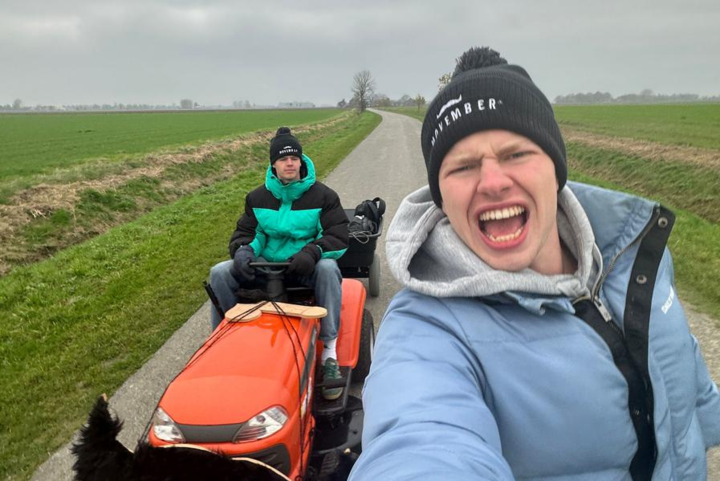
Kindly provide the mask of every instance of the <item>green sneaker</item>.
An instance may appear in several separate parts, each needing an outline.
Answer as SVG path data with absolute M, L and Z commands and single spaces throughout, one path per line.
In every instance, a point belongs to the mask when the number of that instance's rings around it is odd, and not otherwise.
M 323 365 L 323 381 L 336 380 L 341 378 L 339 366 L 335 358 L 328 358 Z M 341 396 L 343 391 L 343 387 L 329 388 L 323 387 L 322 392 L 323 398 L 327 400 L 335 400 Z

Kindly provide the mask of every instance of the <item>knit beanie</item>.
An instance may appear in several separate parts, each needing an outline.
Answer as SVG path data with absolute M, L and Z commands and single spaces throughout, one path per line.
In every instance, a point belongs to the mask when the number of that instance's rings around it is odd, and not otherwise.
M 269 152 L 270 154 L 270 163 L 271 165 L 278 159 L 285 156 L 296 156 L 302 158 L 302 147 L 297 138 L 292 135 L 289 127 L 280 127 L 277 131 L 275 137 L 271 140 Z
M 439 187 L 439 170 L 444 157 L 458 141 L 476 132 L 497 129 L 510 131 L 526 137 L 538 145 L 553 161 L 559 189 L 563 188 L 567 179 L 567 167 L 565 147 L 551 104 L 522 67 L 510 64 L 494 50 L 484 47 L 467 50 L 457 61 L 457 65 L 450 82 L 432 101 L 427 111 L 422 125 L 421 144 L 428 175 L 428 181 L 432 197 L 436 205 L 442 208 L 442 199 Z

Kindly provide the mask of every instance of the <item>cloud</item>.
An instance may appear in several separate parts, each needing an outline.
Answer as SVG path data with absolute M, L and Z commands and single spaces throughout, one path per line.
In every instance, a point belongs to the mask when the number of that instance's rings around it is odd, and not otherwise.
M 0 104 L 19 97 L 27 103 L 85 103 L 122 102 L 171 103 L 188 96 L 203 104 L 230 104 L 234 99 L 274 105 L 280 101 L 303 100 L 332 104 L 349 97 L 352 74 L 368 68 L 376 79 L 378 90 L 393 98 L 420 93 L 429 99 L 436 93 L 438 76 L 453 69 L 454 59 L 470 46 L 491 45 L 510 61 L 524 66 L 549 97 L 580 91 L 609 91 L 615 95 L 649 88 L 663 93 L 684 92 L 720 95 L 720 64 L 715 60 L 720 43 L 715 24 L 720 15 L 720 2 L 708 0 L 669 1 L 611 0 L 599 2 L 507 0 L 503 2 L 478 2 L 473 0 L 340 2 L 327 0 L 260 2 L 220 0 L 104 0 L 32 1 L 5 0 L 0 6 L 0 65 L 7 66 L 0 78 Z

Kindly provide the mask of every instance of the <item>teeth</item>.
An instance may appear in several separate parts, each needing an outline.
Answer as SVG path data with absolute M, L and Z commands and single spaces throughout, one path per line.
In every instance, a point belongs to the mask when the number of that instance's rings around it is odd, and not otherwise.
M 495 237 L 488 233 L 486 233 L 487 237 L 494 242 L 505 242 L 513 240 L 519 237 L 523 230 L 524 226 L 518 229 L 518 230 L 511 234 L 497 237 Z
M 524 208 L 520 206 L 512 206 L 514 207 L 492 210 L 483 212 L 480 216 L 480 221 L 495 220 L 504 219 L 519 215 L 525 212 Z M 502 237 L 508 237 L 507 235 Z M 509 236 L 516 235 L 513 234 Z

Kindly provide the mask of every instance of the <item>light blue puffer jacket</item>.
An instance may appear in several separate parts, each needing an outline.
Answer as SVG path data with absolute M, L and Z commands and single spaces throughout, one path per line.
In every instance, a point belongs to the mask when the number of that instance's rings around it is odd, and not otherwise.
M 580 262 L 576 276 L 542 276 L 526 270 L 519 273 L 498 272 L 481 263 L 458 239 L 424 187 L 407 197 L 399 209 L 387 236 L 388 258 L 394 274 L 407 287 L 392 300 L 379 330 L 373 364 L 363 392 L 365 415 L 363 453 L 352 471 L 351 480 L 483 480 L 487 479 L 578 480 L 630 480 L 629 467 L 638 443 L 628 409 L 628 385 L 616 366 L 606 344 L 595 331 L 573 313 L 572 299 L 590 294 L 594 286 L 616 323 L 622 328 L 630 279 L 641 235 L 653 217 L 656 205 L 643 199 L 571 182 L 561 193 L 558 225 L 562 238 Z M 675 293 L 671 256 L 664 250 L 653 292 L 649 329 L 648 365 L 654 396 L 654 422 L 658 455 L 652 480 L 705 480 L 707 447 L 720 444 L 720 394 L 709 374 Z

